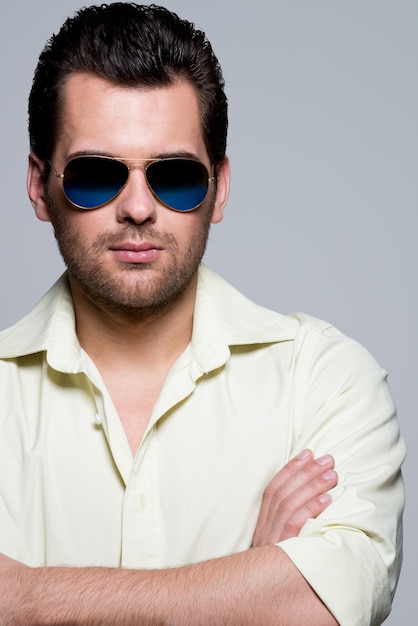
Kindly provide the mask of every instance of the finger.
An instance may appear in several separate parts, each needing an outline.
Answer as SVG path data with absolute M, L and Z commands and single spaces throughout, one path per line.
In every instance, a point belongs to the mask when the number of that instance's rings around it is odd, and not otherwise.
M 270 506 L 271 499 L 277 494 L 279 489 L 285 486 L 288 481 L 305 466 L 313 462 L 313 454 L 310 450 L 306 449 L 288 462 L 285 466 L 278 471 L 264 490 L 263 497 L 258 520 L 262 523 L 265 518 L 267 517 Z
M 325 494 L 337 484 L 338 480 L 338 476 L 334 469 L 330 469 L 321 475 L 312 479 L 307 483 L 290 494 L 285 499 L 274 501 L 275 507 L 270 503 L 270 518 L 272 524 L 277 524 L 279 520 L 285 523 L 293 516 L 303 510 L 311 511 L 308 506 L 320 496 Z
M 278 488 L 296 475 L 302 469 L 312 464 L 314 460 L 314 456 L 312 450 L 306 449 L 294 457 L 283 467 L 276 473 L 268 485 L 274 485 L 275 488 Z
M 288 538 L 297 536 L 308 519 L 317 517 L 333 500 L 327 491 L 337 484 L 338 478 L 337 473 L 333 470 L 328 470 L 325 474 L 306 486 L 301 493 L 297 492 L 288 497 L 285 501 L 278 503 L 276 509 L 270 507 L 269 514 L 264 521 L 258 520 L 253 536 L 252 547 L 278 542 Z
M 335 462 L 333 457 L 327 454 L 314 460 L 312 453 L 311 456 L 301 462 L 297 457 L 293 459 L 281 470 L 273 477 L 266 489 L 267 493 L 271 495 L 279 494 L 283 498 L 316 477 L 319 476 L 328 470 L 334 468 Z
M 271 537 L 272 543 L 276 543 L 283 540 L 297 536 L 308 519 L 314 519 L 320 515 L 332 501 L 331 496 L 327 493 L 320 495 L 309 501 L 302 507 L 295 512 L 280 529 L 280 535 L 274 527 L 271 528 Z
M 326 492 L 333 488 L 338 482 L 338 476 L 334 469 L 325 469 L 334 465 L 334 459 L 322 457 L 312 464 L 308 472 L 299 470 L 298 475 L 309 476 L 306 483 L 295 482 L 292 478 L 275 490 L 270 492 L 271 486 L 275 484 L 275 478 L 266 490 L 268 495 L 264 495 L 259 517 L 256 528 L 254 532 L 252 545 L 264 545 L 268 543 L 276 543 L 286 538 L 297 535 L 308 519 L 316 517 L 330 504 L 331 498 Z M 294 491 L 287 492 L 287 495 L 283 495 L 289 487 L 290 482 Z
M 330 455 L 326 455 L 315 460 L 311 451 L 305 450 L 299 455 L 287 463 L 273 478 L 267 486 L 264 492 L 259 517 L 259 522 L 263 524 L 269 515 L 271 507 L 275 510 L 279 504 L 295 492 L 334 467 L 334 458 Z M 318 495 L 318 493 L 314 493 L 313 496 Z

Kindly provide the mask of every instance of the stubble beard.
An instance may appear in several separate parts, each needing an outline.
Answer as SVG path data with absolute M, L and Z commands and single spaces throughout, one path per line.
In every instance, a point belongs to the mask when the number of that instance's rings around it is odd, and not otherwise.
M 210 228 L 213 206 L 197 209 L 206 211 L 207 218 L 190 238 L 187 248 L 183 251 L 173 234 L 156 232 L 152 224 L 146 223 L 139 225 L 127 223 L 117 232 L 105 231 L 99 235 L 92 246 L 86 245 L 76 231 L 70 226 L 62 212 L 54 206 L 53 200 L 49 197 L 49 213 L 60 252 L 67 267 L 71 280 L 89 301 L 102 310 L 133 320 L 141 320 L 161 314 L 169 310 L 179 301 L 196 274 L 206 248 Z M 123 241 L 143 241 L 149 239 L 166 251 L 170 250 L 171 262 L 159 270 L 157 275 L 152 263 L 133 264 L 129 263 L 122 265 L 123 274 L 113 272 L 105 267 L 105 263 L 101 260 L 103 252 Z

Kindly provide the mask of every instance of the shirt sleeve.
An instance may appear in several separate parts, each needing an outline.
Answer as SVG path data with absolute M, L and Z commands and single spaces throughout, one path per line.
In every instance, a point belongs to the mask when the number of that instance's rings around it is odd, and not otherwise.
M 332 492 L 333 502 L 317 519 L 308 521 L 298 537 L 284 541 L 278 544 L 287 554 L 334 616 L 341 626 L 376 626 L 381 624 L 389 613 L 400 570 L 402 554 L 402 515 L 404 503 L 404 490 L 400 468 L 405 456 L 405 446 L 400 434 L 395 408 L 387 383 L 387 375 L 366 350 L 331 327 L 319 324 L 300 335 L 297 353 L 297 380 L 295 396 L 295 425 L 290 450 L 291 456 L 307 446 L 317 455 L 329 453 L 335 457 L 339 482 Z

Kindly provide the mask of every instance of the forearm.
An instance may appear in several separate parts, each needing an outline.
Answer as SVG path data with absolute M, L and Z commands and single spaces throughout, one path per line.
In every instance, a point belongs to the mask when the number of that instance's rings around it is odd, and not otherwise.
M 165 570 L 118 570 L 102 568 L 17 568 L 8 574 L 9 603 L 10 625 L 90 625 L 134 626 L 175 625 L 181 626 L 238 625 L 270 624 L 288 626 L 304 623 L 335 626 L 336 622 L 289 559 L 278 547 L 272 545 L 254 549 L 238 554 L 198 564 Z

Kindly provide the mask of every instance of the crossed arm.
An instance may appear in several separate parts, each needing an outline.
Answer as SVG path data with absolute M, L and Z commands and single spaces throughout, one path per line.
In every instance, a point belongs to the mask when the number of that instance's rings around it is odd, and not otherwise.
M 149 626 L 171 625 L 182 626 L 261 625 L 290 626 L 304 624 L 323 626 L 336 626 L 337 622 L 284 552 L 274 544 L 297 534 L 307 519 L 318 516 L 331 501 L 327 492 L 338 482 L 331 456 L 314 459 L 312 453 L 304 451 L 277 473 L 265 490 L 251 548 L 241 553 L 183 567 L 160 570 L 128 570 L 105 568 L 66 568 L 56 567 L 30 568 L 0 554 L 0 615 L 4 626 L 76 625 Z

